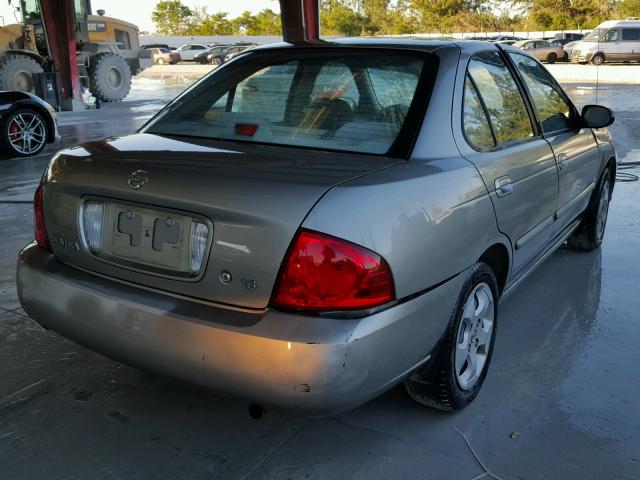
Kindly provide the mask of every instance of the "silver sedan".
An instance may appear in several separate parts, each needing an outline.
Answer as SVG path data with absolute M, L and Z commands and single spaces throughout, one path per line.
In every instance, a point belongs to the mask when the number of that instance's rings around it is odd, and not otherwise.
M 231 392 L 262 405 L 273 405 L 311 414 L 329 414 L 352 408 L 403 382 L 411 396 L 420 403 L 450 411 L 463 408 L 477 396 L 487 374 L 495 344 L 499 302 L 563 242 L 577 250 L 596 250 L 602 243 L 616 169 L 614 148 L 606 128 L 614 119 L 605 107 L 587 106 L 579 113 L 545 67 L 522 50 L 480 42 L 357 39 L 317 45 L 278 45 L 255 49 L 225 64 L 178 97 L 135 134 L 64 149 L 52 159 L 35 196 L 35 240 L 18 255 L 18 289 L 23 308 L 37 322 L 115 359 Z

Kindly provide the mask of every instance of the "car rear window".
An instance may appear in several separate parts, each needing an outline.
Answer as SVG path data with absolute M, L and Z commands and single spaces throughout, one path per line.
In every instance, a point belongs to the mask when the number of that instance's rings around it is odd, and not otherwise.
M 415 99 L 418 85 L 434 73 L 433 62 L 425 60 L 426 54 L 384 50 L 349 51 L 344 53 L 322 52 L 317 49 L 310 53 L 292 52 L 283 60 L 283 54 L 252 53 L 242 61 L 233 62 L 213 73 L 173 102 L 144 130 L 148 133 L 227 140 L 378 154 L 388 154 L 398 139 L 413 137 L 408 133 L 419 126 L 419 122 L 408 122 L 405 130 L 405 120 L 412 108 L 420 110 L 418 104 L 426 101 L 424 91 L 419 102 Z

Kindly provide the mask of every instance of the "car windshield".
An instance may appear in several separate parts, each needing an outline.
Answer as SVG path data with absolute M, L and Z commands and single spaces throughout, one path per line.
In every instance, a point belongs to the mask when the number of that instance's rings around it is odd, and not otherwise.
M 591 32 L 585 36 L 583 40 L 588 41 L 604 41 L 605 39 L 606 33 L 610 30 L 608 29 L 596 29 Z
M 243 60 L 220 69 L 207 77 L 168 106 L 144 131 L 157 134 L 217 139 L 380 154 L 388 153 L 404 127 L 406 117 L 417 105 L 414 96 L 423 75 L 433 75 L 434 68 L 425 67 L 427 55 L 382 51 L 372 53 L 352 50 L 348 53 L 332 54 L 305 51 L 308 53 L 298 53 L 288 61 L 282 59 L 282 54 L 251 54 Z M 407 129 L 415 131 L 420 122 L 408 122 Z

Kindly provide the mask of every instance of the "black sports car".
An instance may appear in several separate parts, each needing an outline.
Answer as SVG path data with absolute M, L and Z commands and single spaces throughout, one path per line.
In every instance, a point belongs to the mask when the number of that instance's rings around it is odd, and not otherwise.
M 52 106 L 38 97 L 29 93 L 14 91 L 0 91 L 0 147 L 8 154 L 12 156 L 30 156 L 38 154 L 47 144 L 55 141 L 57 137 L 56 115 Z

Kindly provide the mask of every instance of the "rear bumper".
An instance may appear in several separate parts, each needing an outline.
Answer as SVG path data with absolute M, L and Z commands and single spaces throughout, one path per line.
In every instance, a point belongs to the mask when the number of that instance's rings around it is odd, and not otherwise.
M 419 297 L 365 318 L 353 320 L 307 317 L 271 310 L 258 313 L 242 312 L 192 301 L 146 290 L 89 274 L 63 265 L 51 255 L 32 244 L 19 254 L 17 277 L 19 298 L 25 311 L 40 324 L 117 360 L 235 394 L 261 404 L 297 410 L 305 414 L 332 414 L 352 408 L 373 398 L 402 380 L 413 370 L 428 360 L 429 354 L 445 330 L 451 310 L 462 284 L 462 274 Z

